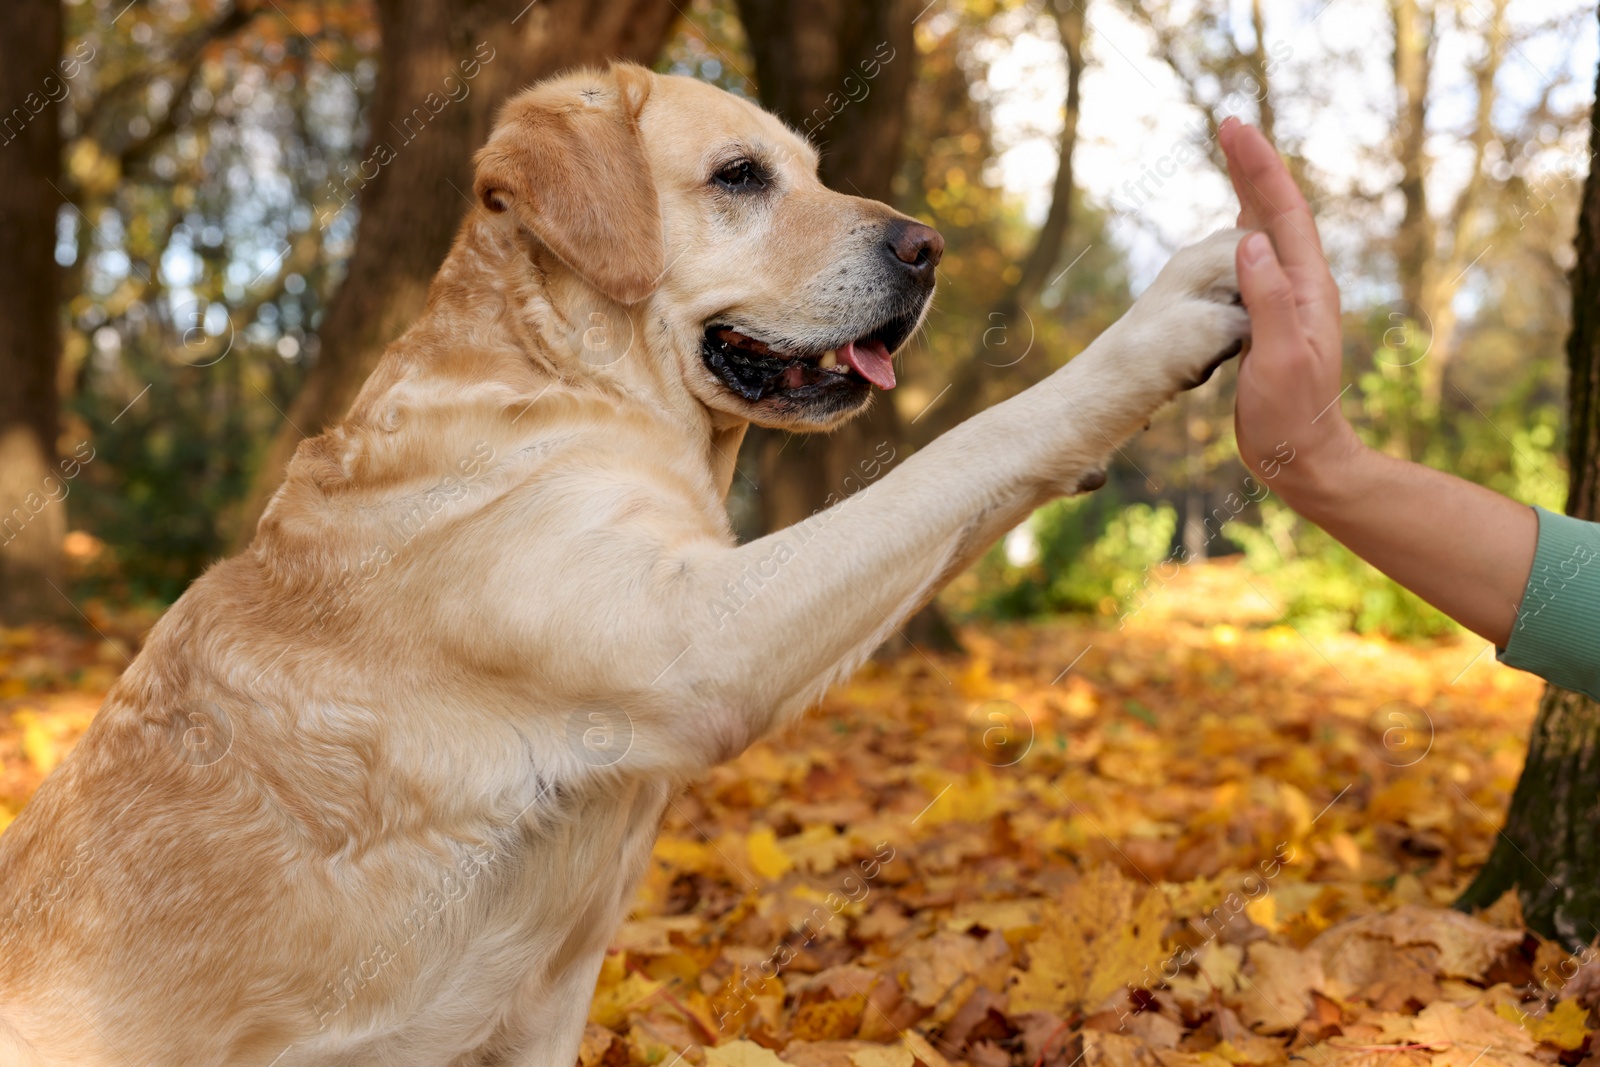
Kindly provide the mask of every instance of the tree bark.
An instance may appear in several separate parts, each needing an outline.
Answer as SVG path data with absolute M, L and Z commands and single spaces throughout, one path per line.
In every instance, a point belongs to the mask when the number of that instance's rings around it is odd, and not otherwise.
M 1048 6 L 1055 18 L 1066 62 L 1066 84 L 1062 130 L 1058 139 L 1058 161 L 1049 208 L 1024 261 L 1017 282 L 1005 291 L 978 325 L 982 331 L 971 356 L 952 374 L 938 422 L 923 425 L 925 434 L 962 421 L 997 399 L 983 388 L 995 377 L 996 365 L 988 357 L 994 354 L 986 340 L 996 324 L 1010 330 L 1053 280 L 1072 222 L 1072 199 L 1075 183 L 1073 164 L 1081 106 L 1080 84 L 1086 61 L 1083 50 L 1088 0 L 1049 0 Z M 1053 369 L 1041 358 L 1026 366 L 1013 367 L 1008 383 L 1014 390 L 1039 382 Z
M 1399 186 L 1405 210 L 1395 241 L 1395 255 L 1402 298 L 1414 308 L 1421 308 L 1425 300 L 1426 271 L 1435 254 L 1435 232 L 1426 193 L 1431 160 L 1426 147 L 1426 122 L 1435 34 L 1434 13 L 1417 0 L 1394 0 L 1392 5 L 1393 27 L 1393 69 L 1396 92 L 1395 157 L 1402 169 Z
M 0 621 L 13 624 L 59 613 L 67 606 L 52 584 L 60 586 L 60 548 L 66 525 L 63 477 L 57 466 L 58 402 L 55 377 L 59 348 L 59 273 L 54 257 L 57 212 L 62 200 L 52 183 L 59 177 L 61 148 L 58 106 L 49 97 L 62 87 L 63 24 L 59 0 L 20 0 L 8 14 L 8 30 L 0 39 L 0 117 L 0 265 L 0 427 Z
M 1544 694 L 1532 732 L 1527 759 L 1512 798 L 1505 826 L 1482 870 L 1457 903 L 1464 909 L 1488 906 L 1508 889 L 1518 888 L 1529 927 L 1574 949 L 1592 943 L 1600 933 L 1600 750 L 1600 703 L 1550 685 Z M 1569 384 L 1569 514 L 1591 521 L 1600 517 L 1600 326 L 1600 176 L 1592 166 L 1583 190 L 1572 275 L 1573 328 L 1568 340 Z M 1600 149 L 1600 123 L 1591 115 L 1591 161 Z
M 792 0 L 739 0 L 738 8 L 755 64 L 755 78 L 761 103 L 809 136 L 821 149 L 820 177 L 831 189 L 889 202 L 906 132 L 909 94 L 917 71 L 913 24 L 921 5 L 912 0 L 825 0 L 817 4 Z M 907 454 L 904 429 L 891 397 L 877 396 L 868 410 L 829 434 L 791 434 L 755 428 L 744 445 L 755 457 L 759 487 L 759 519 L 762 531 L 778 530 L 801 520 L 860 487 Z M 935 606 L 930 605 L 911 618 L 885 648 L 892 656 L 911 646 L 949 650 L 959 647 L 953 630 Z
M 1437 412 L 1442 399 L 1445 371 L 1452 354 L 1457 319 L 1453 300 L 1466 271 L 1480 252 L 1474 218 L 1484 191 L 1487 149 L 1496 138 L 1493 115 L 1497 102 L 1496 78 L 1509 44 L 1506 22 L 1507 0 L 1489 0 L 1483 34 L 1483 55 L 1471 68 L 1475 92 L 1474 125 L 1465 139 L 1473 152 L 1469 176 L 1440 222 L 1431 212 L 1427 192 L 1433 161 L 1427 147 L 1427 120 L 1437 37 L 1437 13 L 1429 0 L 1392 0 L 1394 42 L 1393 65 L 1396 93 L 1395 159 L 1402 166 L 1399 186 L 1405 211 L 1393 245 L 1404 314 L 1415 319 L 1430 336 L 1427 354 L 1417 366 L 1422 402 L 1428 411 Z M 1414 443 L 1399 436 L 1390 442 L 1390 450 L 1408 459 Z
M 1258 126 L 1270 144 L 1277 145 L 1275 103 L 1267 89 L 1269 83 L 1268 60 L 1268 49 L 1262 0 L 1252 0 L 1251 18 L 1254 41 L 1252 51 L 1246 55 L 1245 60 L 1260 91 Z
M 792 0 L 739 0 L 738 10 L 755 64 L 754 74 L 761 103 L 809 136 L 821 149 L 820 177 L 829 188 L 887 202 L 900 163 L 916 60 L 912 23 L 920 6 L 909 0 L 827 0 L 813 5 Z M 903 452 L 900 422 L 890 397 L 877 396 L 868 411 L 829 435 L 752 431 L 747 447 L 755 453 L 760 489 L 760 523 L 764 532 L 784 528 L 826 506 L 828 499 L 845 495 L 863 476 L 858 466 L 883 447 Z
M 563 69 L 621 59 L 650 64 L 659 54 L 679 14 L 671 0 L 483 0 L 465 5 L 442 0 L 378 0 L 382 34 L 378 81 L 369 110 L 370 139 L 362 163 L 331 179 L 339 200 L 357 200 L 360 210 L 356 247 L 319 332 L 320 354 L 264 459 L 234 534 L 235 543 L 247 542 L 300 439 L 320 432 L 344 413 L 384 350 L 421 312 L 431 279 L 448 250 L 463 213 L 472 207 L 472 154 L 486 139 L 500 103 L 515 91 Z

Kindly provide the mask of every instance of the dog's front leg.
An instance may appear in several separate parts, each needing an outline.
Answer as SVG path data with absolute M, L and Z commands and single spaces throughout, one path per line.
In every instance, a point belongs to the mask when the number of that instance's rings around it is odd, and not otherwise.
M 1220 360 L 1237 352 L 1248 331 L 1248 318 L 1238 304 L 1233 265 L 1238 232 L 1226 232 L 1180 252 L 1125 317 L 1068 365 L 1027 391 L 961 424 L 869 487 L 791 527 L 735 549 L 684 550 L 674 562 L 669 617 L 681 620 L 684 649 L 661 673 L 654 687 L 671 694 L 679 742 L 724 758 L 807 706 L 831 683 L 853 669 L 910 614 L 996 539 L 1046 500 L 1096 485 L 1112 452 L 1174 394 L 1203 380 Z

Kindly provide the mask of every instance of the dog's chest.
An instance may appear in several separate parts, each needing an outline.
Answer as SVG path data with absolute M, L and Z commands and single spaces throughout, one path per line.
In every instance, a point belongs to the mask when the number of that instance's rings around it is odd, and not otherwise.
M 636 885 L 645 868 L 669 794 L 665 783 L 636 779 L 577 789 L 555 785 L 511 827 L 490 826 L 484 836 L 495 843 L 460 850 L 454 867 L 438 875 L 422 916 L 412 907 L 400 928 L 426 932 L 427 950 L 415 974 L 418 984 L 408 990 L 390 990 L 407 1007 L 406 1019 L 387 1037 L 400 1049 L 436 1034 L 459 1053 L 481 1041 L 483 1019 L 524 1019 L 531 1032 L 517 1036 L 562 1045 L 570 1036 L 575 1050 L 603 951 L 628 911 Z

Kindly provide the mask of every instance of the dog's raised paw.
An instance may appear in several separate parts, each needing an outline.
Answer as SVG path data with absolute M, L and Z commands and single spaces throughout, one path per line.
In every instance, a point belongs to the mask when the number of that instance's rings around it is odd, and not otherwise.
M 1208 382 L 1218 368 L 1241 353 L 1244 345 L 1244 338 L 1238 338 L 1219 353 L 1201 371 L 1198 376 L 1180 387 L 1185 391 L 1193 389 Z
M 1240 353 L 1249 334 L 1249 317 L 1244 307 L 1235 270 L 1236 246 L 1246 231 L 1228 229 L 1178 251 L 1139 300 L 1150 344 L 1167 370 L 1169 387 L 1175 392 L 1192 389 L 1209 380 L 1218 366 Z

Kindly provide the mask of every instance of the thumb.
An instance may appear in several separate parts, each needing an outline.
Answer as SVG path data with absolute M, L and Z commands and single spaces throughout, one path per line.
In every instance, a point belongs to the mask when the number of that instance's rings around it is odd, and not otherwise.
M 1280 341 L 1298 342 L 1302 336 L 1293 286 L 1280 264 L 1270 241 L 1264 233 L 1255 232 L 1246 236 L 1236 251 L 1236 263 L 1242 299 L 1251 320 L 1251 350 L 1258 351 L 1270 343 Z

